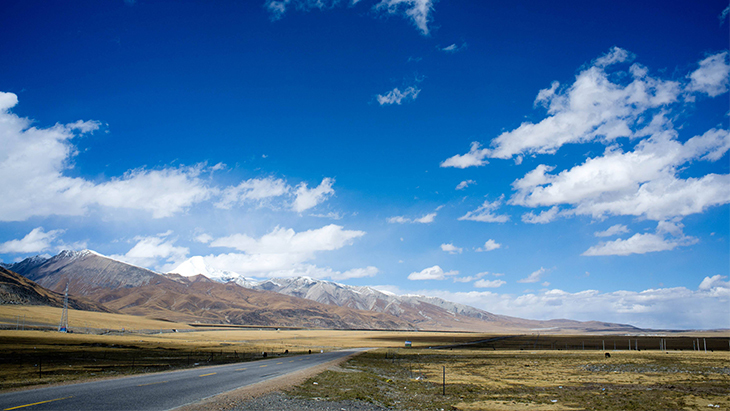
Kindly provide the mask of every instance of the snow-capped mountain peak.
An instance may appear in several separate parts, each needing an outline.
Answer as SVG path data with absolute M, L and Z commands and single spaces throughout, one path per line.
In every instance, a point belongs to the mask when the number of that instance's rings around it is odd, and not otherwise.
M 202 275 L 212 280 L 224 283 L 232 281 L 244 287 L 250 288 L 258 284 L 258 281 L 247 278 L 233 271 L 220 270 L 210 266 L 206 263 L 204 257 L 200 256 L 195 256 L 190 258 L 168 272 L 178 274 L 186 277 L 190 277 L 198 275 Z

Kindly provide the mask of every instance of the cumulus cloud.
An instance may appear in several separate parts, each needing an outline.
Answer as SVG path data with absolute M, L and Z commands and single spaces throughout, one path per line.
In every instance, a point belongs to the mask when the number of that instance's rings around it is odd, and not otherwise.
M 575 292 L 568 292 L 557 289 L 548 289 L 540 292 L 517 295 L 495 293 L 490 291 L 452 292 L 445 290 L 423 290 L 416 293 L 438 297 L 451 301 L 458 301 L 493 313 L 541 320 L 568 318 L 583 321 L 593 320 L 633 325 L 644 328 L 665 329 L 711 329 L 730 328 L 730 320 L 727 315 L 727 308 L 730 303 L 730 284 L 722 280 L 724 276 L 717 275 L 710 277 L 705 277 L 696 291 L 684 287 L 649 289 L 642 291 L 624 291 L 603 292 L 596 290 L 587 290 Z
M 457 219 L 461 221 L 467 220 L 470 221 L 503 223 L 509 221 L 510 216 L 505 214 L 499 215 L 494 212 L 501 207 L 504 195 L 501 197 L 493 202 L 485 201 L 481 206 L 474 210 L 468 212 L 463 216 Z
M 0 244 L 0 253 L 35 253 L 50 249 L 55 239 L 66 231 L 64 230 L 52 230 L 47 232 L 41 227 L 37 227 L 30 232 L 21 239 L 11 240 Z
M 474 282 L 474 287 L 481 288 L 496 288 L 500 287 L 505 284 L 506 284 L 506 281 L 502 280 L 489 280 L 483 279 Z
M 3 148 L 0 155 L 0 190 L 14 194 L 14 200 L 0 203 L 0 221 L 21 221 L 34 216 L 63 215 L 84 215 L 92 205 L 150 211 L 155 218 L 166 217 L 184 210 L 194 204 L 207 199 L 210 194 L 207 184 L 198 177 L 204 166 L 165 168 L 157 170 L 135 169 L 107 182 L 97 183 L 78 177 L 69 177 L 64 174 L 73 168 L 73 159 L 78 152 L 70 140 L 82 135 L 98 130 L 101 124 L 95 121 L 79 121 L 64 125 L 59 124 L 46 128 L 32 127 L 30 119 L 19 117 L 8 110 L 18 103 L 15 94 L 0 92 L 0 144 Z
M 463 252 L 463 248 L 461 248 L 457 247 L 450 243 L 446 244 L 446 243 L 440 246 L 441 250 L 449 253 L 450 254 L 460 254 Z
M 389 217 L 387 220 L 388 223 L 396 223 L 400 224 L 413 223 L 418 223 L 425 224 L 432 223 L 437 215 L 437 213 L 433 212 L 435 213 L 430 213 L 426 214 L 419 218 L 410 218 L 403 216 L 399 216 Z
M 594 236 L 599 237 L 609 237 L 617 235 L 629 233 L 630 231 L 627 226 L 620 224 L 616 224 L 603 231 L 594 232 Z
M 131 264 L 157 270 L 161 272 L 166 272 L 178 265 L 188 258 L 189 249 L 186 247 L 175 246 L 176 238 L 169 238 L 172 232 L 168 232 L 159 234 L 152 236 L 140 236 L 133 238 L 136 243 L 127 253 L 120 255 L 112 255 L 111 258 Z
M 651 252 L 656 252 L 672 250 L 678 247 L 696 244 L 699 240 L 694 237 L 684 235 L 682 231 L 683 225 L 680 223 L 665 221 L 661 221 L 658 225 L 656 233 L 648 233 L 640 234 L 638 233 L 627 239 L 617 239 L 613 241 L 603 242 L 588 249 L 581 255 L 588 256 L 602 256 L 613 255 L 624 256 L 632 254 L 643 254 Z
M 625 215 L 640 216 L 655 220 L 662 220 L 674 217 L 700 213 L 710 207 L 727 203 L 730 199 L 730 175 L 711 174 L 683 179 L 678 176 L 682 166 L 693 161 L 718 161 L 730 148 L 730 133 L 726 130 L 712 129 L 683 143 L 679 142 L 676 130 L 666 129 L 638 143 L 633 151 L 624 152 L 615 147 L 609 147 L 603 156 L 587 159 L 584 163 L 556 174 L 551 174 L 553 167 L 541 165 L 513 183 L 516 192 L 510 200 L 510 204 L 532 207 L 566 204 L 575 206 L 566 213 L 592 216 L 600 219 L 607 215 Z
M 542 277 L 548 270 L 542 267 L 540 269 L 532 273 L 527 277 L 519 280 L 516 282 L 521 283 L 534 283 L 539 282 L 542 278 Z
M 466 188 L 470 185 L 476 184 L 477 183 L 473 180 L 465 180 L 461 182 L 456 186 L 456 190 L 462 190 Z
M 444 272 L 440 266 L 436 265 L 431 267 L 423 269 L 422 271 L 409 274 L 408 279 L 411 280 L 444 280 L 447 276 L 451 276 L 458 275 L 459 271 L 452 271 Z
M 541 212 L 538 215 L 531 211 L 528 213 L 523 214 L 521 218 L 523 222 L 531 224 L 545 224 L 554 221 L 558 217 L 559 211 L 559 206 L 554 206 L 549 209 Z
M 730 290 L 730 282 L 726 281 L 722 281 L 729 277 L 723 276 L 719 274 L 711 277 L 705 277 L 698 287 L 699 290 L 706 291 L 719 288 Z
M 326 267 L 320 267 L 311 263 L 318 253 L 340 249 L 351 244 L 357 239 L 365 235 L 364 231 L 346 230 L 341 226 L 332 224 L 316 229 L 299 232 L 286 228 L 278 227 L 258 238 L 241 233 L 215 239 L 209 243 L 209 247 L 234 249 L 236 252 L 213 254 L 202 256 L 204 262 L 215 269 L 235 272 L 245 276 L 258 277 L 286 277 L 307 276 L 315 278 L 328 278 L 340 280 L 375 276 L 378 272 L 376 267 L 355 268 L 342 272 Z
M 334 183 L 334 179 L 330 178 L 324 178 L 321 183 L 317 187 L 310 189 L 308 188 L 306 183 L 303 182 L 298 185 L 296 191 L 296 197 L 292 205 L 292 209 L 297 212 L 301 212 L 314 207 L 323 202 L 331 196 L 334 195 L 334 189 L 331 188 Z
M 494 240 L 490 239 L 485 242 L 484 246 L 477 249 L 476 251 L 481 252 L 491 251 L 494 250 L 498 249 L 502 247 L 502 244 L 498 243 Z
M 489 163 L 484 159 L 489 156 L 490 150 L 488 149 L 482 149 L 480 143 L 472 141 L 470 150 L 468 153 L 461 155 L 455 155 L 447 159 L 440 163 L 440 167 L 446 168 L 447 167 L 461 168 L 462 169 L 474 166 L 481 166 Z
M 195 237 L 195 241 L 205 244 L 210 243 L 213 239 L 214 238 L 210 235 L 205 233 L 198 235 Z
M 251 254 L 301 254 L 308 255 L 315 252 L 335 250 L 351 244 L 356 239 L 365 235 L 365 231 L 351 230 L 346 230 L 341 226 L 331 224 L 320 228 L 297 233 L 292 229 L 277 227 L 272 231 L 259 238 L 254 238 L 244 234 L 236 234 L 214 240 L 210 243 L 210 247 L 222 247 L 231 248 Z
M 526 122 L 515 129 L 503 133 L 491 141 L 491 148 L 479 149 L 479 143 L 473 142 L 469 153 L 451 157 L 442 163 L 443 167 L 467 167 L 484 165 L 487 157 L 504 159 L 527 154 L 553 154 L 563 145 L 571 143 L 583 143 L 596 140 L 610 143 L 621 137 L 642 136 L 636 129 L 642 125 L 646 115 L 650 115 L 659 109 L 669 109 L 671 105 L 678 102 L 683 90 L 690 93 L 701 92 L 713 97 L 728 91 L 728 52 L 723 52 L 707 57 L 699 63 L 699 68 L 688 76 L 688 81 L 684 83 L 649 76 L 647 69 L 639 64 L 632 64 L 625 76 L 612 76 L 614 67 L 632 60 L 633 55 L 625 50 L 615 47 L 605 55 L 595 60 L 578 74 L 570 86 L 561 86 L 559 82 L 553 82 L 549 88 L 538 92 L 534 105 L 546 107 L 548 116 L 538 123 Z
M 210 167 L 203 163 L 191 166 L 165 167 L 154 169 L 136 168 L 104 181 L 94 181 L 68 175 L 74 167 L 74 159 L 78 152 L 73 140 L 98 130 L 102 124 L 96 121 L 80 121 L 43 128 L 32 126 L 32 120 L 15 115 L 10 111 L 18 102 L 16 94 L 0 92 L 0 162 L 0 191 L 13 193 L 13 201 L 0 202 L 0 221 L 22 221 L 35 216 L 43 217 L 52 215 L 73 216 L 85 215 L 93 208 L 103 208 L 140 210 L 150 213 L 153 218 L 165 218 L 184 212 L 196 204 L 216 198 L 215 207 L 227 209 L 248 201 L 262 202 L 267 199 L 285 195 L 293 190 L 283 180 L 273 178 L 251 179 L 223 189 L 213 186 L 206 175 L 225 167 L 220 163 Z M 321 203 L 334 193 L 332 186 L 334 180 L 325 178 L 319 187 L 309 190 L 304 182 L 295 189 L 294 211 L 302 211 Z
M 728 92 L 728 83 L 730 75 L 730 64 L 728 64 L 728 52 L 724 52 L 709 56 L 699 62 L 699 68 L 687 76 L 691 80 L 686 89 L 691 92 L 698 92 L 708 94 L 711 98 Z
M 380 105 L 390 105 L 395 104 L 400 105 L 404 101 L 414 101 L 418 96 L 421 90 L 413 86 L 408 86 L 405 90 L 401 91 L 399 88 L 395 88 L 384 94 L 375 96 L 377 100 Z

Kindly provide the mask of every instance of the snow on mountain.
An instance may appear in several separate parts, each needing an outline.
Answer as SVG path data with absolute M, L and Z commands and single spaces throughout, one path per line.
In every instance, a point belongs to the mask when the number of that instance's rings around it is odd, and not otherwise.
M 203 275 L 212 280 L 223 283 L 234 282 L 239 285 L 246 288 L 251 288 L 260 283 L 258 281 L 245 277 L 235 272 L 218 269 L 208 266 L 202 256 L 194 256 L 187 260 L 168 272 L 168 274 L 178 274 L 187 277 L 191 277 L 197 275 Z
M 500 321 L 500 317 L 476 308 L 448 301 L 435 297 L 430 297 L 418 295 L 406 295 L 400 296 L 365 286 L 351 286 L 323 280 L 317 280 L 307 277 L 297 277 L 295 278 L 277 278 L 261 282 L 253 289 L 272 291 L 328 304 L 392 314 L 398 316 L 404 316 L 410 321 L 417 321 L 419 318 L 424 321 L 433 321 L 439 319 L 453 321 L 455 316 L 464 316 L 483 321 Z

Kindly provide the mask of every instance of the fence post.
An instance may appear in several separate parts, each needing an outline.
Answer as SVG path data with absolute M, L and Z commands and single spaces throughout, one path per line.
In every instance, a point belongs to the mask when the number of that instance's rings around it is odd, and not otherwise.
M 446 396 L 445 395 L 445 366 L 443 366 L 443 381 L 442 385 L 443 389 L 442 395 Z

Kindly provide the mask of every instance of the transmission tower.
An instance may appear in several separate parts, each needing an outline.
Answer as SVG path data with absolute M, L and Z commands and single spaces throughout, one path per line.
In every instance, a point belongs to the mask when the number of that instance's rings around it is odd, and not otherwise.
M 67 283 L 65 291 L 63 311 L 62 312 L 62 317 L 60 322 L 58 331 L 61 332 L 66 333 L 68 330 L 68 283 Z

